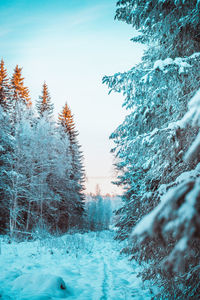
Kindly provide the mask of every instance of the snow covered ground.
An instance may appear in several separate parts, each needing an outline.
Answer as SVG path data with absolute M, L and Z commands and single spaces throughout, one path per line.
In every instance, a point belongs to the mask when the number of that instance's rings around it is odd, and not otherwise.
M 82 234 L 68 234 L 60 238 L 48 238 L 31 242 L 12 243 L 10 244 L 1 238 L 0 273 L 0 299 L 5 300 L 37 300 L 58 299 L 99 300 L 104 300 L 151 299 L 152 296 L 147 288 L 145 289 L 141 280 L 137 278 L 137 274 L 140 268 L 135 262 L 130 263 L 126 256 L 120 255 L 119 252 L 121 246 L 118 242 L 113 240 L 113 232 L 109 231 L 105 231 L 98 233 L 93 232 Z

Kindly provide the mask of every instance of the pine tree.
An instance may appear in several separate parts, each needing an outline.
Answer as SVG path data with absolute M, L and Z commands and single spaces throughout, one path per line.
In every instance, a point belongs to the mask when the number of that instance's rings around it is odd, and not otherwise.
M 80 146 L 78 144 L 77 139 L 78 133 L 75 128 L 75 124 L 73 118 L 73 116 L 69 107 L 67 103 L 66 103 L 58 117 L 58 125 L 59 123 L 67 134 L 68 134 L 70 142 L 70 145 L 72 157 L 72 161 L 73 169 L 74 173 L 79 172 L 81 171 L 79 170 L 83 170 L 82 163 L 82 158 L 83 158 L 82 154 L 80 150 Z M 75 175 L 72 174 L 72 179 Z
M 68 134 L 71 142 L 73 144 L 77 143 L 76 142 L 76 138 L 78 134 L 75 129 L 75 124 L 73 118 L 73 116 L 69 107 L 67 102 L 63 108 L 62 112 L 59 114 L 58 119 L 59 124 L 61 125 Z
M 199 198 L 198 180 L 194 179 L 200 176 L 198 165 L 199 155 L 188 162 L 184 157 L 184 154 L 194 140 L 198 130 L 198 126 L 191 126 L 190 121 L 186 126 L 180 127 L 181 120 L 186 112 L 188 103 L 200 87 L 199 79 L 200 55 L 199 30 L 200 26 L 199 1 L 119 0 L 117 6 L 116 18 L 130 24 L 142 34 L 133 39 L 134 42 L 142 42 L 147 46 L 141 63 L 124 73 L 118 73 L 113 76 L 104 77 L 103 81 L 108 84 L 111 91 L 122 92 L 125 97 L 123 105 L 129 110 L 129 114 L 121 125 L 115 130 L 111 136 L 115 143 L 114 151 L 116 158 L 116 166 L 118 173 L 118 179 L 116 183 L 124 188 L 125 192 L 123 196 L 124 204 L 117 212 L 119 216 L 118 227 L 118 238 L 125 239 L 133 232 L 133 238 L 125 250 L 138 260 L 152 261 L 152 265 L 145 271 L 144 278 L 156 278 L 158 272 L 164 280 L 164 285 L 169 294 L 160 297 L 169 298 L 186 299 L 188 286 L 192 284 L 199 275 L 199 231 L 196 221 L 199 216 L 198 203 Z M 173 275 L 178 286 L 174 287 L 167 278 L 168 274 Z M 199 294 L 199 283 L 196 288 L 190 287 L 191 296 Z M 179 275 L 183 271 L 184 279 L 181 283 Z M 192 107 L 192 115 L 195 109 Z M 194 117 L 195 122 L 199 118 Z M 144 217 L 143 222 L 139 221 Z
M 74 198 L 78 205 L 77 206 L 77 211 L 78 215 L 81 215 L 83 210 L 83 205 L 84 197 L 83 192 L 84 186 L 83 188 L 84 176 L 84 170 L 82 162 L 83 157 L 77 139 L 78 134 L 76 130 L 75 129 L 75 125 L 71 111 L 67 103 L 66 103 L 58 117 L 58 124 L 63 128 L 64 132 L 68 135 L 70 143 L 70 147 L 69 147 L 71 155 L 72 164 L 72 168 L 71 172 L 70 179 L 72 183 L 71 189 L 73 190 Z M 72 223 L 74 223 L 73 220 Z
M 139 31 L 140 35 L 133 38 L 133 42 L 139 42 L 150 46 L 151 49 L 148 49 L 147 54 L 148 59 L 164 59 L 169 56 L 173 58 L 178 57 L 189 56 L 193 53 L 199 51 L 200 39 L 200 31 L 199 18 L 200 6 L 198 0 L 189 1 L 177 0 L 119 0 L 117 3 L 117 9 L 115 18 L 128 24 L 132 24 L 133 27 Z
M 7 72 L 4 66 L 4 62 L 2 58 L 0 65 L 0 104 L 3 108 L 5 112 L 8 108 L 8 105 L 10 93 L 10 89 L 9 80 L 7 74 Z
M 31 101 L 28 88 L 24 86 L 24 79 L 22 76 L 22 68 L 20 68 L 19 69 L 18 64 L 14 70 L 14 71 L 13 75 L 11 79 L 12 100 L 13 101 L 15 102 L 15 104 L 21 102 L 19 103 L 23 103 L 28 107 L 32 105 Z
M 44 82 L 42 89 L 42 94 L 43 95 L 39 96 L 39 100 L 38 100 L 36 105 L 38 113 L 40 118 L 46 116 L 48 118 L 52 117 L 54 106 L 51 102 L 51 99 L 46 82 Z
M 159 201 L 157 191 L 161 184 L 167 184 L 178 176 L 182 171 L 190 168 L 182 159 L 182 154 L 189 145 L 195 134 L 194 129 L 180 130 L 175 126 L 169 125 L 182 117 L 187 109 L 187 104 L 191 97 L 199 87 L 198 71 L 200 59 L 198 55 L 192 55 L 188 57 L 171 59 L 176 55 L 182 55 L 187 43 L 187 54 L 199 50 L 199 44 L 195 42 L 198 36 L 192 33 L 193 41 L 188 45 L 190 39 L 188 35 L 181 35 L 182 31 L 186 32 L 188 26 L 193 28 L 193 32 L 196 32 L 196 23 L 198 19 L 198 7 L 193 3 L 189 5 L 178 5 L 181 3 L 170 1 L 166 7 L 166 1 L 156 1 L 156 6 L 153 1 L 127 0 L 117 1 L 118 8 L 116 18 L 131 24 L 142 33 L 140 40 L 137 36 L 133 41 L 141 41 L 149 45 L 141 63 L 127 72 L 104 78 L 110 89 L 118 92 L 122 91 L 126 97 L 123 105 L 131 112 L 111 136 L 117 146 L 113 150 L 116 155 L 116 167 L 119 175 L 116 184 L 123 186 L 126 191 L 124 195 L 125 206 L 119 210 L 121 217 L 119 224 L 119 238 L 125 238 L 142 216 L 149 212 Z M 176 34 L 180 23 L 181 28 L 179 37 L 179 44 L 175 48 L 169 43 L 177 43 L 175 34 L 170 34 L 169 26 L 172 30 L 172 23 L 167 26 L 163 26 L 161 16 L 166 18 L 164 24 L 171 18 L 171 13 L 174 19 L 173 24 Z M 162 46 L 154 48 L 160 41 Z M 167 37 L 164 44 L 163 36 Z M 165 55 L 171 56 L 164 60 Z M 171 9 L 176 5 L 176 10 Z M 192 19 L 188 17 L 192 13 Z

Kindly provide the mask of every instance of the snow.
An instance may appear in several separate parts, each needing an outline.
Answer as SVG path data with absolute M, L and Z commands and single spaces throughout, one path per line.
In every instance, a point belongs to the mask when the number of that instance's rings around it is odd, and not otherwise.
M 199 126 L 200 124 L 200 108 L 199 110 L 200 102 L 200 88 L 192 98 L 189 103 L 188 107 L 188 111 L 183 118 L 179 121 L 178 120 L 178 125 L 183 128 L 186 127 L 187 124 L 190 123 L 194 126 Z
M 175 181 L 176 185 L 182 182 L 191 181 L 189 180 L 194 179 L 199 175 L 200 167 L 200 163 L 199 163 L 194 170 L 187 171 L 182 173 L 177 177 Z
M 194 188 L 187 194 L 186 199 L 186 200 L 181 207 L 178 212 L 180 220 L 180 222 L 183 221 L 188 221 L 185 219 L 191 220 L 195 214 L 196 212 L 196 203 L 199 196 L 200 190 L 199 183 L 200 185 L 200 181 L 199 177 L 196 181 Z
M 56 298 L 66 298 L 70 293 L 67 289 L 65 283 L 61 277 L 49 274 L 41 274 L 40 271 L 30 273 L 21 275 L 14 280 L 12 286 L 12 290 L 16 293 L 23 295 L 23 299 L 29 299 L 33 298 L 33 293 L 35 293 L 34 298 L 38 297 L 42 298 L 47 299 L 52 296 Z
M 176 246 L 176 250 L 183 251 L 186 249 L 187 245 L 187 239 L 188 238 L 184 237 L 182 239 L 181 238 L 179 242 L 178 242 Z
M 183 188 L 176 189 L 178 187 L 169 189 L 166 194 L 166 185 L 160 185 L 159 192 L 161 196 L 161 201 L 150 213 L 143 217 L 141 221 L 134 227 L 132 232 L 132 236 L 140 236 L 141 241 L 147 232 L 151 237 L 153 234 L 153 223 L 155 222 L 155 218 L 159 216 L 159 218 L 165 218 L 163 219 L 169 218 L 169 214 L 171 213 L 170 206 L 167 208 L 166 203 L 171 199 L 177 199 L 180 193 L 182 194 L 184 189 L 187 190 L 187 186 L 186 183 L 196 178 L 199 174 L 199 170 L 200 164 L 198 164 L 195 169 L 190 171 L 184 172 L 180 175 L 179 175 L 175 181 L 175 186 L 179 185 Z M 195 203 L 197 196 L 199 192 L 199 185 L 200 181 L 198 180 L 196 185 L 194 189 L 188 194 L 184 203 L 178 211 L 179 219 L 173 221 L 168 223 L 165 227 L 165 231 L 171 230 L 173 228 L 177 225 L 184 222 L 193 217 L 195 210 Z M 176 221 L 178 222 L 176 225 Z
M 141 234 L 141 240 L 143 237 L 142 235 L 147 232 L 151 235 L 152 235 L 152 228 L 154 220 L 157 215 L 162 209 L 167 201 L 168 200 L 166 196 L 163 196 L 162 198 L 162 202 L 158 204 L 159 205 L 150 212 L 150 213 L 143 217 L 141 221 L 135 226 L 132 232 L 132 236 L 136 236 L 134 235 L 140 236 Z
M 154 69 L 158 69 L 162 70 L 166 67 L 165 66 L 171 65 L 169 64 L 173 64 L 174 60 L 173 62 L 173 59 L 169 58 L 164 59 L 166 60 L 157 60 L 154 64 Z
M 198 58 L 200 56 L 200 52 L 196 52 L 189 57 L 193 59 L 194 58 Z M 199 1 L 198 0 L 198 2 L 199 2 Z
M 5 239 L 1 238 L 2 250 L 0 257 L 0 298 L 3 300 L 36 300 L 61 299 L 96 300 L 111 299 L 115 300 L 134 299 L 151 299 L 152 295 L 149 291 L 148 286 L 144 285 L 137 275 L 141 268 L 135 261 L 130 262 L 125 255 L 118 254 L 123 246 L 113 239 L 114 232 L 108 231 L 103 231 L 97 233 L 93 232 L 82 234 L 68 234 L 62 237 L 56 238 L 48 238 L 44 240 L 39 240 L 19 243 L 13 242 L 10 245 Z
M 194 160 L 197 155 L 199 154 L 200 148 L 200 132 L 199 132 L 194 141 L 188 150 L 184 157 L 185 161 L 189 162 Z
M 185 128 L 189 122 L 194 128 L 196 126 L 197 128 L 200 124 L 200 90 L 198 90 L 194 96 L 192 98 L 189 103 L 188 107 L 188 111 L 185 115 L 181 120 L 177 122 L 180 127 Z M 196 137 L 192 144 L 186 153 L 184 158 L 186 162 L 192 162 L 199 152 L 200 148 L 200 132 L 199 132 Z
M 154 65 L 153 69 L 155 70 L 156 69 L 160 69 L 158 70 L 164 71 L 165 67 L 168 67 L 169 65 L 173 65 L 173 64 L 178 66 L 179 70 L 179 74 L 183 73 L 183 71 L 184 73 L 186 68 L 190 68 L 192 66 L 186 62 L 184 58 L 183 58 L 178 57 L 173 60 L 172 58 L 167 58 L 164 60 L 157 60 L 154 64 Z

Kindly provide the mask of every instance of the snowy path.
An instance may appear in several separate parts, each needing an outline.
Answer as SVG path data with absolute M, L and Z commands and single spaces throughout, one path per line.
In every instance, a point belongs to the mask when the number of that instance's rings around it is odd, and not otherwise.
M 0 299 L 5 300 L 34 300 L 61 299 L 66 298 L 70 300 L 74 299 L 83 300 L 114 300 L 143 299 L 152 299 L 149 291 L 144 289 L 141 280 L 136 277 L 140 266 L 136 264 L 132 266 L 125 256 L 119 255 L 119 243 L 113 240 L 112 232 L 102 232 L 99 234 L 94 233 L 67 235 L 61 238 L 49 239 L 42 241 L 29 242 L 16 244 L 17 243 L 7 244 L 2 241 L 2 253 L 0 256 Z

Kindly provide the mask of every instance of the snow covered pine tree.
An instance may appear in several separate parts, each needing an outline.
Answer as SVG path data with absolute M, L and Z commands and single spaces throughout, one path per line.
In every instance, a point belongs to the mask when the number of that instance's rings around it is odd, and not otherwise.
M 144 278 L 153 278 L 158 279 L 160 274 L 166 289 L 158 297 L 181 299 L 196 298 L 200 295 L 199 276 L 199 250 L 200 244 L 199 237 L 199 203 L 198 178 L 200 174 L 198 165 L 199 157 L 197 149 L 198 142 L 192 144 L 195 149 L 193 158 L 189 160 L 184 158 L 184 154 L 196 136 L 199 128 L 198 118 L 193 122 L 187 122 L 187 126 L 183 126 L 182 119 L 187 110 L 188 103 L 200 87 L 199 75 L 200 61 L 200 1 L 192 1 L 158 0 L 154 1 L 130 0 L 119 0 L 117 4 L 116 18 L 132 25 L 140 32 L 139 36 L 132 38 L 133 42 L 142 42 L 148 47 L 143 56 L 142 62 L 127 72 L 104 77 L 103 82 L 108 84 L 110 91 L 123 92 L 125 99 L 123 106 L 130 110 L 130 113 L 111 136 L 117 146 L 113 150 L 116 157 L 116 168 L 119 173 L 117 184 L 125 187 L 124 206 L 118 211 L 119 217 L 117 238 L 124 239 L 132 233 L 132 241 L 126 250 L 134 259 L 151 261 L 152 266 L 143 273 Z M 198 101 L 193 99 L 190 108 L 193 112 L 196 111 Z M 150 213 L 140 222 L 143 216 Z
M 53 113 L 54 107 L 55 106 L 51 103 L 51 99 L 46 82 L 44 82 L 42 89 L 42 95 L 38 97 L 40 98 L 39 99 L 36 104 L 37 110 L 40 118 L 46 116 L 47 118 L 51 118 Z
M 83 184 L 85 178 L 83 164 L 82 162 L 83 158 L 82 152 L 80 150 L 80 146 L 77 140 L 78 133 L 75 129 L 75 125 L 71 111 L 67 103 L 66 103 L 58 117 L 58 123 L 63 134 L 68 136 L 70 144 L 69 150 L 71 157 L 71 163 L 72 169 L 71 167 L 70 182 L 70 192 L 71 196 L 70 198 L 72 202 L 72 209 L 76 214 L 70 218 L 70 222 L 71 226 L 77 225 L 82 222 L 81 220 L 83 212 L 84 193 L 83 195 L 84 186 Z
M 7 75 L 7 71 L 4 65 L 4 62 L 2 58 L 0 65 L 0 104 L 2 108 L 6 111 L 8 110 L 9 103 L 10 89 L 9 79 Z

